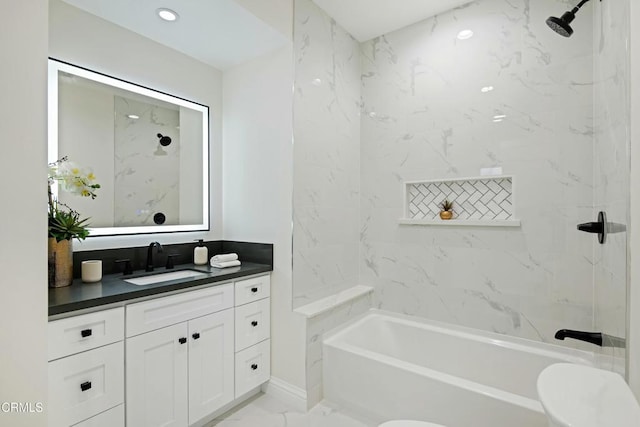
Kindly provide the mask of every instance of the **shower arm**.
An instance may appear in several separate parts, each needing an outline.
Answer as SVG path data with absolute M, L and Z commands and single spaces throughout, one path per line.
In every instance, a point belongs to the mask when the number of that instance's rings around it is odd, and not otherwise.
M 572 9 L 572 13 L 574 14 L 578 12 L 583 5 L 590 1 L 591 0 L 582 0 Z M 599 0 L 601 1 L 603 0 Z

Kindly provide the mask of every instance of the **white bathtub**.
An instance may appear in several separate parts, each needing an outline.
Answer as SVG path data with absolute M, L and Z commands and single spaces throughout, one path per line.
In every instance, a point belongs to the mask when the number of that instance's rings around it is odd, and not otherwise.
M 546 367 L 558 361 L 593 365 L 593 355 L 589 353 L 488 332 L 373 310 L 364 316 L 329 334 L 323 339 L 323 375 L 325 400 L 369 417 L 378 422 L 394 419 L 415 419 L 429 421 L 451 427 L 544 427 L 548 424 L 536 392 L 537 375 Z

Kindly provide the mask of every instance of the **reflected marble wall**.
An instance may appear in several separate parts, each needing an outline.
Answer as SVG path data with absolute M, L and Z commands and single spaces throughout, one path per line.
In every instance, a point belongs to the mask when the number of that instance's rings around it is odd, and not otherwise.
M 360 63 L 358 42 L 310 0 L 295 0 L 295 62 L 293 192 L 294 222 L 293 243 L 293 275 L 294 285 L 293 306 L 297 307 L 358 284 L 358 273 L 360 181 Z
M 576 33 L 568 40 L 557 35 L 544 24 L 547 16 L 564 12 L 568 4 L 561 0 L 514 1 L 487 0 L 477 1 L 362 44 L 362 77 L 360 282 L 376 286 L 374 306 L 387 310 L 430 318 L 536 340 L 554 342 L 553 335 L 560 328 L 591 329 L 593 325 L 593 240 L 576 231 L 576 223 L 590 221 L 593 215 L 593 95 L 592 8 L 584 8 L 574 26 Z M 523 221 L 520 229 L 399 226 L 396 220 L 402 216 L 402 185 L 406 181 L 479 176 L 481 168 L 501 166 L 505 175 L 514 175 L 514 200 L 516 217 Z M 464 41 L 455 37 L 463 29 L 471 29 L 475 36 Z
M 595 134 L 595 211 L 606 210 L 610 222 L 628 225 L 630 175 L 629 145 L 630 137 L 629 96 L 630 73 L 629 68 L 629 0 L 611 2 L 596 2 L 594 45 L 595 63 Z M 595 329 L 614 336 L 625 337 L 626 320 L 627 270 L 627 233 L 610 234 L 606 245 L 596 245 L 595 252 L 594 286 L 595 304 Z M 603 348 L 607 368 L 624 371 L 625 349 Z
M 114 226 L 135 226 L 156 225 L 153 216 L 160 212 L 165 215 L 164 225 L 179 225 L 180 143 L 180 111 L 117 96 L 114 99 L 115 108 L 114 199 Z M 171 137 L 171 143 L 165 147 L 160 144 L 158 134 Z M 128 116 L 137 115 L 137 119 Z

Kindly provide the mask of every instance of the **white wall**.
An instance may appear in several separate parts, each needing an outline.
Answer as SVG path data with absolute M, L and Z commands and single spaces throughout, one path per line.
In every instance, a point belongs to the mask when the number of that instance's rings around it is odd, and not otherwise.
M 631 65 L 631 162 L 631 176 L 632 190 L 630 196 L 631 205 L 630 254 L 628 258 L 630 269 L 630 286 L 628 300 L 628 352 L 627 356 L 628 364 L 628 377 L 630 385 L 636 396 L 640 401 L 640 262 L 638 258 L 640 251 L 640 194 L 637 190 L 637 186 L 640 181 L 640 25 L 630 25 Z M 640 22 L 640 3 L 636 1 L 630 1 L 630 22 Z
M 0 402 L 46 403 L 47 396 L 46 343 L 47 290 L 46 233 L 46 140 L 47 22 L 47 0 L 24 0 L 17 2 L 3 2 L 7 13 L 6 20 L 0 28 L 0 49 L 4 63 L 0 70 L 0 85 L 2 92 L 0 99 L 0 126 L 2 130 L 3 176 L 1 187 L 3 200 L 0 215 L 2 242 L 0 246 L 0 325 Z M 8 413 L 0 412 L 0 426 L 33 427 L 46 426 L 46 414 Z
M 305 320 L 292 312 L 291 224 L 292 212 L 291 196 L 292 180 L 292 92 L 293 70 L 291 47 L 286 47 L 274 53 L 225 71 L 223 81 L 224 94 L 223 201 L 224 239 L 274 243 L 274 267 L 271 284 L 272 348 L 272 375 L 297 387 L 304 388 Z
M 211 231 L 199 233 L 177 233 L 153 235 L 90 238 L 81 243 L 74 242 L 74 251 L 95 249 L 145 245 L 155 238 L 164 243 L 179 243 L 199 238 L 210 240 L 221 239 L 222 233 L 222 72 L 187 56 L 57 0 L 50 0 L 49 56 L 190 100 L 210 106 L 210 185 L 210 203 Z

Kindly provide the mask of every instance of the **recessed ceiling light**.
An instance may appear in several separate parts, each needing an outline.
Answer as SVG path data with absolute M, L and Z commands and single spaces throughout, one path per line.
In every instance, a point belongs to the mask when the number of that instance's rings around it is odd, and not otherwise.
M 136 120 L 137 119 L 139 119 L 139 116 L 134 114 L 131 114 L 127 115 L 128 118 Z
M 465 40 L 471 38 L 474 34 L 472 30 L 468 29 L 464 30 L 463 30 L 458 33 L 457 38 L 460 40 Z
M 494 90 L 494 87 L 492 86 L 486 86 L 482 88 L 481 87 L 481 92 L 483 93 L 487 93 Z
M 507 117 L 506 115 L 502 114 L 498 115 L 496 115 L 492 118 L 495 119 L 503 119 Z
M 156 10 L 157 13 L 160 18 L 166 21 L 172 22 L 177 20 L 178 18 L 178 14 L 174 11 L 170 9 L 166 8 L 160 8 Z
M 503 121 L 505 119 L 501 118 L 499 118 L 495 119 L 494 117 L 493 121 L 494 123 L 498 123 Z

